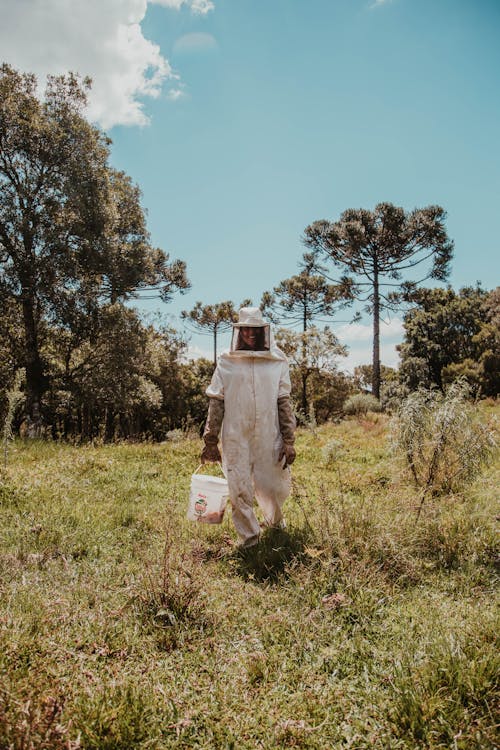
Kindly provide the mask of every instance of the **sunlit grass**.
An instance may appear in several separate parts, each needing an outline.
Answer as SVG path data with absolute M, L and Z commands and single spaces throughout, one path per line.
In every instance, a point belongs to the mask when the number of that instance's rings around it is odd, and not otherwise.
M 287 532 L 267 531 L 257 550 L 237 552 L 229 512 L 221 526 L 194 525 L 185 520 L 190 476 L 198 464 L 199 440 L 154 444 L 76 447 L 44 443 L 14 443 L 0 487 L 0 747 L 25 748 L 286 748 L 495 748 L 496 676 L 495 512 L 499 467 L 494 465 L 463 493 L 429 503 L 416 524 L 417 496 L 400 474 L 386 444 L 387 418 L 381 414 L 299 433 L 293 492 L 286 506 Z

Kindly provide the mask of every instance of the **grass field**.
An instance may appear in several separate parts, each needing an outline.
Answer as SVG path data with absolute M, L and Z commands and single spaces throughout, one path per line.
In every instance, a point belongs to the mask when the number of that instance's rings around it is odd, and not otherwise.
M 463 494 L 427 502 L 416 524 L 417 496 L 388 450 L 386 418 L 379 415 L 299 433 L 293 492 L 286 506 L 288 532 L 268 531 L 257 550 L 237 552 L 229 511 L 222 526 L 208 527 L 185 521 L 190 476 L 196 467 L 202 442 L 188 438 L 160 445 L 149 444 L 78 447 L 48 443 L 14 444 L 0 486 L 0 748 L 79 748 L 111 749 L 150 748 L 447 748 L 468 750 L 498 747 L 498 668 L 495 528 L 500 467 L 494 464 Z M 485 407 L 488 418 L 498 407 Z

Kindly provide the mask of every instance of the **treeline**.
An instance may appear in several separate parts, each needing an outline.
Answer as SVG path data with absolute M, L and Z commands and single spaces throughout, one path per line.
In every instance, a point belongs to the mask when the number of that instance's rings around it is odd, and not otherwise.
M 166 302 L 189 288 L 186 265 L 151 245 L 137 185 L 109 164 L 109 139 L 82 116 L 88 83 L 75 76 L 49 77 L 44 100 L 38 99 L 36 78 L 3 65 L 0 69 L 0 413 L 3 420 L 16 372 L 23 371 L 23 405 L 15 420 L 21 433 L 67 439 L 164 438 L 169 431 L 201 425 L 206 413 L 205 392 L 214 364 L 207 360 L 186 361 L 187 344 L 182 334 L 167 326 L 144 322 L 128 301 L 153 294 Z M 445 213 L 439 205 L 409 212 L 385 202 L 370 211 L 349 209 L 335 222 L 317 220 L 305 229 L 303 240 L 306 250 L 297 273 L 261 295 L 260 308 L 278 325 L 277 341 L 290 358 L 298 418 L 322 421 L 341 415 L 347 396 L 366 389 L 388 407 L 409 390 L 422 386 L 443 388 L 457 376 L 465 376 L 478 394 L 497 396 L 499 388 L 499 291 L 487 292 L 478 287 L 460 290 L 421 287 L 426 280 L 447 281 L 453 248 L 444 227 Z M 355 321 L 354 308 L 371 315 L 373 326 L 373 360 L 350 377 L 339 371 L 341 359 L 346 353 L 330 326 L 341 315 Z M 207 304 L 200 302 L 182 315 L 186 325 L 212 335 L 215 360 L 218 336 L 237 316 L 232 300 Z M 405 340 L 400 349 L 402 365 L 398 373 L 380 364 L 380 323 L 385 313 L 404 312 Z

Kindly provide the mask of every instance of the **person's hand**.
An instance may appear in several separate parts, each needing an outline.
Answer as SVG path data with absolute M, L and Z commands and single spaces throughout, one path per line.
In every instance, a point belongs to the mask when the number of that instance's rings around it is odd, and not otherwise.
M 221 462 L 221 455 L 217 444 L 206 444 L 201 454 L 201 460 L 200 458 L 202 464 L 209 463 Z
M 282 449 L 281 449 L 279 457 L 279 463 L 284 459 L 283 469 L 290 465 L 294 462 L 296 455 L 295 447 L 291 444 L 283 443 Z

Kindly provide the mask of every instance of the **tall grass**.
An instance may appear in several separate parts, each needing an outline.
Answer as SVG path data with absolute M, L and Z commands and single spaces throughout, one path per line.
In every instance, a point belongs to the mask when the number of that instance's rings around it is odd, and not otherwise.
M 497 447 L 492 429 L 481 421 L 477 408 L 470 402 L 468 384 L 463 381 L 455 381 L 443 395 L 437 391 L 417 391 L 409 395 L 400 406 L 392 435 L 394 452 L 402 455 L 417 487 L 421 493 L 419 512 L 428 496 L 460 491 L 477 477 L 492 458 Z

